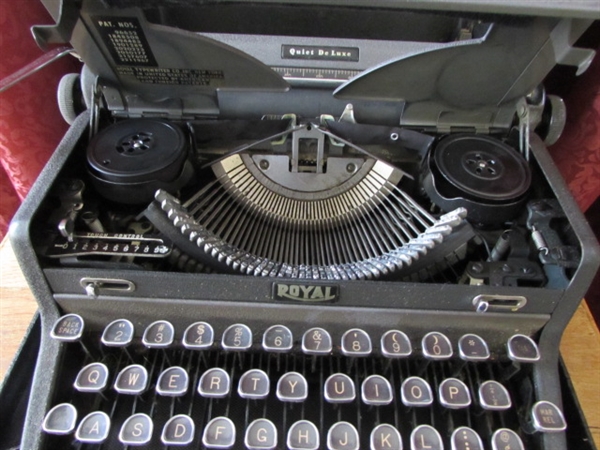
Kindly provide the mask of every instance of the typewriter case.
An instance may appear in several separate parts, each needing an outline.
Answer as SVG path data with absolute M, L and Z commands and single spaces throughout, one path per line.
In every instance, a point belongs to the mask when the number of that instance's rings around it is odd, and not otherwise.
M 597 242 L 544 147 L 560 131 L 561 101 L 545 93 L 541 83 L 556 64 L 571 65 L 584 72 L 595 53 L 572 45 L 598 15 L 597 5 L 526 2 L 351 2 L 155 2 L 87 1 L 62 4 L 55 26 L 33 28 L 39 45 L 68 41 L 85 63 L 80 81 L 88 109 L 76 119 L 14 219 L 10 232 L 15 252 L 40 306 L 41 340 L 21 448 L 86 448 L 94 446 L 41 430 L 45 415 L 57 404 L 73 403 L 81 418 L 98 408 L 111 416 L 112 427 L 103 449 L 119 445 L 118 431 L 129 413 L 142 411 L 153 417 L 155 433 L 145 448 L 162 448 L 161 431 L 176 405 L 189 400 L 196 431 L 190 448 L 202 448 L 202 432 L 211 418 L 230 414 L 238 432 L 233 448 L 242 448 L 247 425 L 264 413 L 278 428 L 277 448 L 284 448 L 291 423 L 302 419 L 317 423 L 322 449 L 336 418 L 357 428 L 361 448 L 369 448 L 369 433 L 379 424 L 390 423 L 399 429 L 405 448 L 411 448 L 410 433 L 421 424 L 437 429 L 446 448 L 451 448 L 451 431 L 464 425 L 475 429 L 488 450 L 494 430 L 509 428 L 519 435 L 527 449 L 554 449 L 583 448 L 585 438 L 569 427 L 579 419 L 564 410 L 568 431 L 540 432 L 532 423 L 531 410 L 535 402 L 546 401 L 563 408 L 558 347 L 561 335 L 599 266 Z M 267 400 L 245 400 L 232 391 L 226 399 L 203 399 L 193 377 L 184 400 L 162 397 L 153 391 L 159 372 L 170 364 L 192 368 L 194 373 L 221 365 L 230 375 L 234 392 L 243 371 L 258 367 L 273 376 Z M 472 408 L 458 409 L 440 407 L 437 390 L 442 378 L 455 378 L 467 383 L 489 378 L 505 381 L 513 402 L 509 412 L 482 411 L 471 386 Z M 347 373 L 360 385 L 368 375 L 380 375 L 392 382 L 394 401 L 386 406 L 365 405 L 358 394 L 353 402 L 336 406 L 323 399 L 323 380 L 336 372 Z M 148 367 L 151 386 L 137 399 L 114 392 L 111 385 L 124 357 Z M 72 386 L 79 369 L 94 361 L 112 361 L 109 386 L 103 394 L 79 392 Z M 306 407 L 274 397 L 277 378 L 292 370 L 307 377 L 310 394 Z M 408 376 L 421 376 L 434 387 L 433 406 L 407 407 L 400 399 L 400 385 Z M 127 350 L 103 347 L 100 338 L 106 326 L 116 319 L 129 319 L 136 330 Z M 514 335 L 525 335 L 536 341 L 541 357 L 534 363 L 510 360 L 506 342 Z M 84 336 L 77 342 L 63 342 L 50 336 L 58 319 L 75 313 L 85 320 Z M 202 350 L 186 348 L 185 329 L 201 320 L 214 328 L 214 345 Z M 484 363 L 461 358 L 458 343 L 468 333 L 483 337 L 491 355 Z M 143 331 L 160 319 L 174 326 L 174 339 L 169 348 L 150 348 Z M 387 354 L 382 336 L 395 329 L 405 333 L 413 348 L 410 357 Z M 328 355 L 311 355 L 303 338 L 315 327 L 331 335 L 332 347 Z M 438 362 L 423 339 L 430 331 L 448 336 L 453 356 Z M 248 349 L 240 353 L 227 339 L 228 326 L 244 324 L 252 332 Z M 276 324 L 292 333 L 289 351 L 269 347 L 264 333 Z M 363 349 L 366 340 L 345 341 L 351 329 L 373 345 L 368 354 L 352 351 L 353 342 Z

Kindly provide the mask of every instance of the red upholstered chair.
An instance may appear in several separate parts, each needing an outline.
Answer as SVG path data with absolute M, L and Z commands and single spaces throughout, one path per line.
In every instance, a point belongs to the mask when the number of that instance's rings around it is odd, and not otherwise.
M 80 63 L 71 56 L 67 56 L 40 71 L 0 94 L 0 241 L 5 235 L 11 218 L 55 148 L 68 126 L 61 117 L 56 100 L 56 88 L 63 74 L 80 71 Z M 22 2 L 0 1 L 0 79 L 5 78 L 43 54 L 34 41 L 28 29 L 33 25 L 55 23 L 41 3 L 33 0 L 27 0 Z

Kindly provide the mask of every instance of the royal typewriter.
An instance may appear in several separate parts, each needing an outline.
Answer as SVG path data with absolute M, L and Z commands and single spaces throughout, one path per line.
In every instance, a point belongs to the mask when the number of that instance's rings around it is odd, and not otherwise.
M 565 120 L 564 103 L 544 88 L 544 80 L 557 64 L 584 73 L 595 53 L 574 44 L 599 14 L 596 2 L 356 1 L 87 1 L 48 3 L 57 25 L 33 28 L 40 47 L 68 43 L 86 65 L 63 95 L 64 106 L 79 114 L 13 221 L 12 244 L 40 307 L 39 349 L 20 449 L 195 448 L 275 449 L 548 450 L 593 448 L 560 365 L 558 346 L 563 331 L 596 272 L 600 259 L 597 245 L 545 148 L 558 139 Z

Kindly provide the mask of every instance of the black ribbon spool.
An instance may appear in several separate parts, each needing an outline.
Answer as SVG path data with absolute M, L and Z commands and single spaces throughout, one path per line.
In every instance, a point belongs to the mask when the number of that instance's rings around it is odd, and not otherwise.
M 163 189 L 169 192 L 174 192 L 184 186 L 192 178 L 194 171 L 191 163 L 187 160 L 188 150 L 188 142 L 184 133 L 178 126 L 167 121 L 158 119 L 134 119 L 118 122 L 99 132 L 91 141 L 87 150 L 87 157 L 89 172 L 93 183 L 99 193 L 104 197 L 115 202 L 129 204 L 151 203 L 156 190 Z
M 432 202 L 446 212 L 462 206 L 468 210 L 467 218 L 470 222 L 491 225 L 504 223 L 518 215 L 526 199 L 531 183 L 531 170 L 526 160 L 514 149 L 496 138 L 481 135 L 465 134 L 458 134 L 443 138 L 428 155 L 423 182 L 424 189 Z

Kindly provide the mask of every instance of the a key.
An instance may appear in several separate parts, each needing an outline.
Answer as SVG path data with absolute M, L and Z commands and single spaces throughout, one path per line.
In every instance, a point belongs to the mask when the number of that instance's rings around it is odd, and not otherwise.
M 97 411 L 91 413 L 84 417 L 77 428 L 75 435 L 76 440 L 83 443 L 96 444 L 100 444 L 106 440 L 110 431 L 111 421 L 108 415 L 101 411 Z

